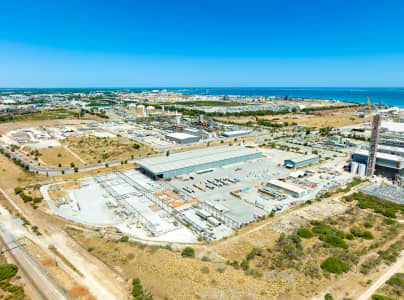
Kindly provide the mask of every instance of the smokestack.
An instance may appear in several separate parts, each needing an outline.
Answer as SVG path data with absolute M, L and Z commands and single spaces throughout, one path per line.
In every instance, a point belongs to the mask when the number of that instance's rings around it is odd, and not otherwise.
M 382 115 L 378 114 L 374 116 L 372 124 L 372 130 L 370 142 L 370 147 L 367 166 L 366 175 L 369 176 L 373 176 L 375 171 L 376 157 L 378 142 L 380 129 L 381 121 L 381 116 Z

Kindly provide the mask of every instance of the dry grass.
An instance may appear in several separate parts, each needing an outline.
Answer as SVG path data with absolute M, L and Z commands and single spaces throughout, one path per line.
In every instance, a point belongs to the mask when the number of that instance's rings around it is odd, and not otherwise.
M 277 293 L 283 289 L 284 283 L 277 281 L 270 281 L 265 277 L 257 278 L 245 275 L 242 270 L 237 270 L 226 265 L 224 272 L 217 269 L 224 265 L 216 262 L 205 262 L 198 259 L 182 258 L 178 252 L 174 252 L 163 249 L 153 250 L 136 246 L 129 243 L 109 242 L 105 239 L 100 238 L 91 233 L 85 233 L 69 230 L 70 234 L 86 248 L 90 247 L 95 249 L 91 252 L 129 280 L 135 277 L 139 277 L 144 287 L 157 299 L 199 299 L 207 297 L 211 299 L 219 299 L 222 295 L 226 299 L 230 299 L 233 294 L 242 299 L 266 299 L 275 299 Z M 209 267 L 209 273 L 201 271 L 202 267 Z
M 78 159 L 74 156 L 67 150 L 63 147 L 51 147 L 47 148 L 41 149 L 39 151 L 40 155 L 39 158 L 39 162 L 41 162 L 41 164 L 53 166 L 58 166 L 60 163 L 62 167 L 70 167 L 70 164 L 73 163 L 77 166 L 83 165 L 79 159 Z
M 19 186 L 24 186 L 29 184 L 46 180 L 47 178 L 46 176 L 34 174 L 35 173 L 25 171 L 3 155 L 0 154 L 0 181 L 1 185 L 5 188 L 10 188 L 14 189 L 14 187 Z
M 349 114 L 338 113 L 333 115 L 321 116 L 303 115 L 296 118 L 296 116 L 290 117 L 286 119 L 283 118 L 281 119 L 283 122 L 296 123 L 303 126 L 320 128 L 329 127 L 340 127 L 358 124 L 364 123 L 370 120 L 367 118 L 359 118 L 358 116 L 354 116 Z
M 272 120 L 279 123 L 287 122 L 290 124 L 296 123 L 301 126 L 321 128 L 328 127 L 340 127 L 364 123 L 369 121 L 368 117 L 363 118 L 347 113 L 337 113 L 328 115 L 324 116 L 318 115 L 294 114 L 289 114 L 282 116 L 261 116 L 257 118 L 261 119 Z M 254 125 L 256 122 L 256 117 L 220 117 L 219 120 L 225 121 L 229 121 L 237 123 L 245 123 L 251 121 Z
M 127 160 L 133 157 L 145 156 L 150 153 L 151 154 L 157 153 L 158 151 L 151 147 L 122 137 L 112 138 L 102 138 L 91 136 L 86 137 L 70 137 L 62 141 L 63 144 L 69 147 L 69 149 L 75 153 L 88 164 L 100 162 L 119 160 Z M 136 149 L 132 146 L 137 143 L 141 148 Z

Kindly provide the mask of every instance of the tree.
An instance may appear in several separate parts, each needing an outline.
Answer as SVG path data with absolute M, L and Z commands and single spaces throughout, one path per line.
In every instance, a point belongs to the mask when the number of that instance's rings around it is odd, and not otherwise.
M 193 248 L 189 247 L 185 247 L 182 251 L 181 253 L 182 257 L 191 257 L 191 258 L 195 257 L 195 252 Z
M 336 274 L 340 274 L 345 273 L 349 271 L 349 264 L 345 262 L 338 258 L 334 257 L 328 257 L 326 260 L 321 263 L 321 265 L 320 265 L 323 270 L 323 271 Z
M 0 265 L 0 281 L 7 279 L 10 279 L 16 275 L 18 271 L 18 267 L 16 265 L 12 264 L 4 264 Z
M 327 293 L 324 298 L 326 300 L 333 300 L 333 298 L 331 294 L 329 293 Z
M 170 151 L 168 150 L 167 149 L 166 156 L 168 157 L 170 155 Z

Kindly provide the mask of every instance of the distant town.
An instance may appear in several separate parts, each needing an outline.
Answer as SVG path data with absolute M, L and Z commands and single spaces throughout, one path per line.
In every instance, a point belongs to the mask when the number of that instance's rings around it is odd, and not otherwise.
M 398 107 L 372 103 L 362 104 L 335 100 L 290 97 L 193 94 L 182 90 L 151 89 L 147 90 L 125 89 L 2 89 L 0 95 L 0 196 L 9 202 L 0 207 L 2 226 L 1 237 L 9 248 L 25 249 L 13 253 L 32 295 L 46 293 L 53 300 L 75 295 L 77 299 L 93 296 L 99 299 L 127 299 L 129 290 L 141 291 L 143 299 L 217 299 L 224 294 L 226 299 L 234 292 L 242 299 L 254 291 L 254 299 L 333 299 L 365 299 L 368 288 L 393 297 L 398 290 L 386 280 L 374 285 L 382 274 L 402 269 L 400 253 L 404 248 L 402 225 L 404 218 L 404 128 L 403 115 Z M 107 276 L 103 279 L 96 277 L 93 266 Z M 39 282 L 23 272 L 43 278 Z M 238 283 L 236 293 L 228 282 Z M 139 281 L 126 278 L 141 277 Z

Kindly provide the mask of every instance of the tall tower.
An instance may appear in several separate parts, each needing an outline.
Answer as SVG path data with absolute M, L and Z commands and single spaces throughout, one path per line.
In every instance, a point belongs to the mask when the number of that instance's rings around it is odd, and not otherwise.
M 376 157 L 378 141 L 379 137 L 381 118 L 380 114 L 378 114 L 374 116 L 372 124 L 372 130 L 370 142 L 370 146 L 368 160 L 366 174 L 367 176 L 371 176 L 373 175 L 375 171 Z

